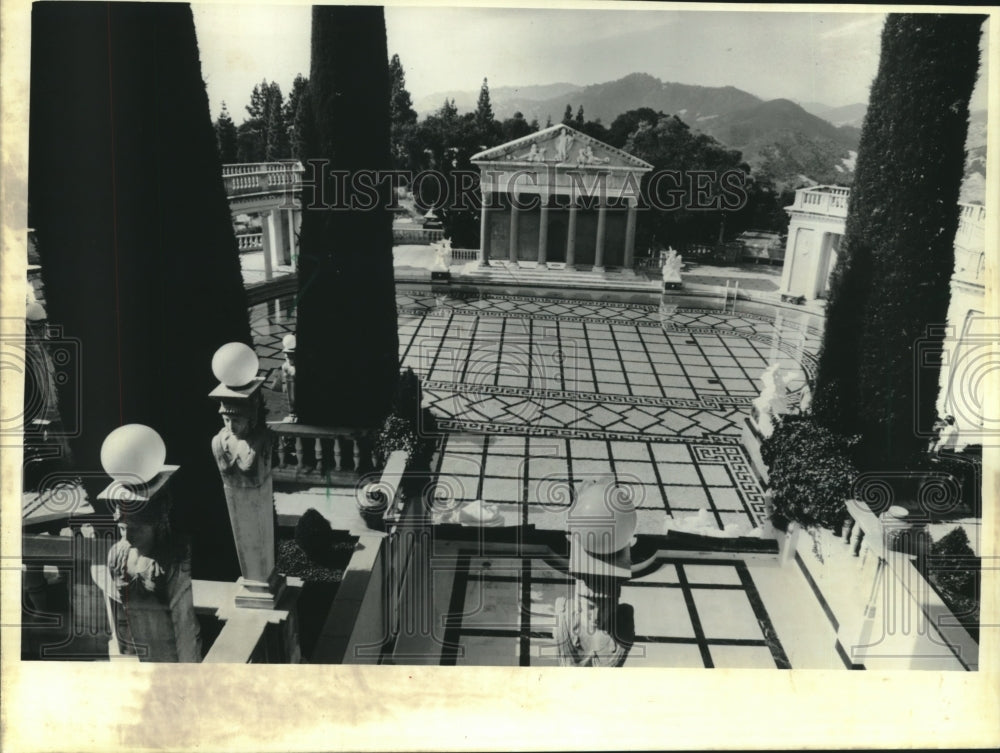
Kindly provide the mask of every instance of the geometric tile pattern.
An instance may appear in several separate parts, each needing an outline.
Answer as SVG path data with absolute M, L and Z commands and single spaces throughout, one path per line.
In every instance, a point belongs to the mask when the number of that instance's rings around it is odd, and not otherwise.
M 423 379 L 425 402 L 448 435 L 439 458 L 442 480 L 457 487 L 457 497 L 517 506 L 516 516 L 541 528 L 560 528 L 570 489 L 585 478 L 607 473 L 629 480 L 639 498 L 640 531 L 662 533 L 668 522 L 692 515 L 706 515 L 720 527 L 759 524 L 763 515 L 763 494 L 738 441 L 743 419 L 760 389 L 759 376 L 770 363 L 780 362 L 794 391 L 813 378 L 821 333 L 801 323 L 804 317 L 757 305 L 758 311 L 732 313 L 714 309 L 520 295 L 434 293 L 426 289 L 398 289 L 397 302 L 401 368 L 411 367 Z M 280 340 L 296 327 L 291 298 L 253 307 L 250 325 L 264 378 L 269 411 L 285 413 L 284 400 L 277 378 L 282 360 Z
M 620 603 L 633 607 L 635 639 L 625 659 L 625 667 L 790 668 L 790 664 L 744 561 L 669 557 L 656 562 L 650 571 L 629 580 L 622 588 Z M 558 666 L 558 658 L 553 641 L 555 599 L 569 596 L 572 580 L 565 572 L 540 559 L 485 558 L 473 552 L 463 552 L 441 572 L 454 573 L 440 648 L 440 665 Z

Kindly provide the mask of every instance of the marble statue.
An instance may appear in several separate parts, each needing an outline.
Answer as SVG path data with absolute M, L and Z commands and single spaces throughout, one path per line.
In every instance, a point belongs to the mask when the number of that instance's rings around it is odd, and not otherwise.
M 611 161 L 607 158 L 601 158 L 594 154 L 593 149 L 590 145 L 579 149 L 577 160 L 579 165 L 594 164 L 606 164 Z
M 544 157 L 547 150 L 545 147 L 539 149 L 538 143 L 533 143 L 528 153 L 522 156 L 521 159 L 528 162 L 540 162 L 544 161 Z
M 772 364 L 763 373 L 761 377 L 763 388 L 760 394 L 753 402 L 753 417 L 762 436 L 766 438 L 771 436 L 774 430 L 775 419 L 789 412 L 788 397 L 789 390 L 781 373 L 779 364 Z
M 662 275 L 665 286 L 674 287 L 679 287 L 682 283 L 681 273 L 682 263 L 682 257 L 671 247 L 669 249 L 662 266 Z
M 621 581 L 610 578 L 577 578 L 569 598 L 560 597 L 555 600 L 555 624 L 553 635 L 561 666 L 592 667 L 621 667 L 624 663 L 634 637 L 634 614 L 631 605 L 619 604 Z
M 567 161 L 570 150 L 575 139 L 566 128 L 561 130 L 559 137 L 556 140 L 556 158 L 558 162 L 563 162 Z
M 804 414 L 809 413 L 811 409 L 812 396 L 812 392 L 808 384 L 805 384 L 800 393 L 798 408 L 799 413 Z

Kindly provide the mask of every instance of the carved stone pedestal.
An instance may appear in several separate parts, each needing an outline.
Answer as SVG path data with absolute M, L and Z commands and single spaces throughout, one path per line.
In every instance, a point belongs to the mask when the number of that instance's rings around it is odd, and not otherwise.
M 235 598 L 238 605 L 272 610 L 280 598 L 284 585 L 284 577 L 275 571 L 273 484 L 271 470 L 271 443 L 267 428 L 262 419 L 263 410 L 260 389 L 263 379 L 255 378 L 248 386 L 236 389 L 220 385 L 209 395 L 219 401 L 224 427 L 212 440 L 212 450 L 221 475 L 242 575 Z
M 121 653 L 135 655 L 143 662 L 201 662 L 200 627 L 194 611 L 188 542 L 172 530 L 169 515 L 172 502 L 167 485 L 178 466 L 166 466 L 145 485 L 130 486 L 116 480 L 98 496 L 113 509 L 122 537 L 109 551 L 107 562 L 109 580 L 108 587 L 115 633 Z
M 609 555 L 597 555 L 586 552 L 575 536 L 571 538 L 570 557 L 570 572 L 575 578 L 569 599 L 559 597 L 555 604 L 555 626 L 553 634 L 561 666 L 578 666 L 621 667 L 634 640 L 634 620 L 632 606 L 619 604 L 622 584 L 631 577 L 631 560 L 629 547 Z

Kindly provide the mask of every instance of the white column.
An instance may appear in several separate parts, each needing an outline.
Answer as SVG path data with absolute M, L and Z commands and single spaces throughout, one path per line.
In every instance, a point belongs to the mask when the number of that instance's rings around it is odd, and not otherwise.
M 548 229 L 549 201 L 549 196 L 543 192 L 540 196 L 540 219 L 538 245 L 538 255 L 537 259 L 539 268 L 544 268 L 547 262 Z
M 281 210 L 277 209 L 272 209 L 268 217 L 268 222 L 271 228 L 272 248 L 272 266 L 279 266 L 282 262 L 286 245 L 284 228 L 281 215 Z
M 518 244 L 519 222 L 520 209 L 519 208 L 519 196 L 515 193 L 511 193 L 511 209 L 509 231 L 509 260 L 512 265 L 517 265 L 518 259 Z
M 634 251 L 636 224 L 636 211 L 637 201 L 634 199 L 629 199 L 626 226 L 626 232 L 623 265 L 626 270 L 631 270 L 634 265 Z
M 265 280 L 270 281 L 273 277 L 272 264 L 271 260 L 272 256 L 273 236 L 271 229 L 270 216 L 260 215 L 261 220 L 262 242 L 262 248 Z
M 606 221 L 607 207 L 605 202 L 599 198 L 599 205 L 596 244 L 594 270 L 596 272 L 604 272 L 604 253 L 606 237 Z
M 575 255 L 576 229 L 578 209 L 575 198 L 570 197 L 569 214 L 567 233 L 566 258 L 565 266 L 567 270 L 575 268 Z
M 481 267 L 486 267 L 490 266 L 489 259 L 489 225 L 488 206 L 489 200 L 487 195 L 484 191 L 482 200 L 479 263 Z

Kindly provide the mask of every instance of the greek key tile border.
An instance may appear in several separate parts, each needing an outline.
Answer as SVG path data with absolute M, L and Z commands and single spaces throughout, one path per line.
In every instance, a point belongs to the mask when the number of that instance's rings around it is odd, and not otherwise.
M 706 396 L 699 399 L 689 399 L 643 396 L 636 396 L 602 393 L 541 389 L 429 380 L 424 380 L 423 384 L 424 390 L 435 390 L 467 394 L 474 393 L 511 396 L 598 403 L 637 405 L 698 410 L 716 410 L 722 408 L 747 407 L 752 404 L 754 396 Z
M 523 425 L 505 425 L 492 422 L 439 418 L 437 422 L 439 428 L 477 434 L 535 436 L 576 439 L 602 439 L 640 441 L 661 444 L 683 444 L 696 445 L 710 443 L 724 445 L 739 445 L 740 439 L 737 435 L 708 434 L 695 437 L 650 434 L 642 432 L 618 432 L 598 430 L 584 430 L 554 427 Z
M 757 525 L 763 524 L 766 518 L 764 496 L 760 483 L 751 468 L 745 449 L 738 443 L 723 443 L 713 440 L 713 444 L 693 443 L 692 451 L 697 462 L 704 464 L 720 464 L 728 467 L 733 479 L 737 493 L 747 508 L 751 510 Z

